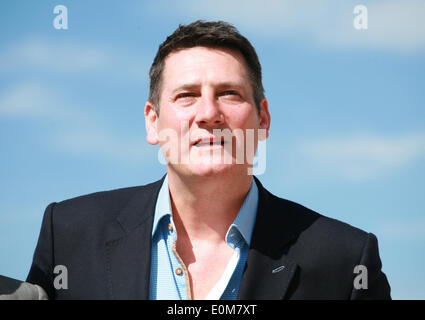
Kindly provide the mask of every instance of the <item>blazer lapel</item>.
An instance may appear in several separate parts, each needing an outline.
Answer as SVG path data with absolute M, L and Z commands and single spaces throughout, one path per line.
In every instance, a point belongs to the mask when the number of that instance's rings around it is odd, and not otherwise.
M 296 261 L 292 260 L 288 254 L 292 241 L 318 217 L 314 216 L 305 216 L 294 210 L 291 202 L 274 196 L 265 189 L 256 177 L 254 177 L 259 190 L 259 199 L 257 215 L 246 265 L 242 278 L 239 292 L 238 299 L 245 300 L 259 300 L 263 299 L 272 300 L 277 300 L 284 299 L 288 293 L 288 289 L 298 268 Z
M 293 277 L 297 268 L 297 264 L 289 258 L 284 255 L 277 259 L 272 258 L 271 256 L 263 253 L 255 249 L 251 249 L 249 253 L 245 271 L 243 275 L 240 287 L 238 299 L 245 300 L 280 300 L 284 298 Z
M 108 292 L 111 299 L 149 299 L 149 293 L 150 272 L 151 256 L 151 236 L 154 213 L 157 197 L 164 178 L 161 180 L 141 188 L 113 222 L 109 226 L 107 233 L 107 238 L 105 252 L 106 271 L 108 286 Z

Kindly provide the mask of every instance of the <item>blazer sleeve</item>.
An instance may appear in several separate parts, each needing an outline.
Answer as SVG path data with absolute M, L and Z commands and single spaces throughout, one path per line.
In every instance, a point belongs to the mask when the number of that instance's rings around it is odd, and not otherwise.
M 362 285 L 362 288 L 356 288 L 353 281 L 353 287 L 351 295 L 351 299 L 356 300 L 391 300 L 390 291 L 390 286 L 386 276 L 381 270 L 382 266 L 379 254 L 377 237 L 369 232 L 360 260 L 359 265 L 366 267 L 366 273 L 361 276 L 367 277 L 367 286 Z
M 56 203 L 50 203 L 46 209 L 43 218 L 37 245 L 33 257 L 33 261 L 28 275 L 26 281 L 27 282 L 38 285 L 44 289 L 50 299 L 54 299 L 55 291 L 53 287 L 54 252 L 53 233 L 53 224 L 52 220 L 54 207 Z

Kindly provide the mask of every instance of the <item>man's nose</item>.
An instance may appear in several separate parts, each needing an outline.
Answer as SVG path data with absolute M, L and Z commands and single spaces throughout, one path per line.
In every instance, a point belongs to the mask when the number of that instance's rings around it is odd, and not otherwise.
M 216 126 L 224 122 L 224 117 L 221 112 L 219 104 L 215 97 L 211 96 L 204 96 L 197 107 L 195 121 L 200 125 Z

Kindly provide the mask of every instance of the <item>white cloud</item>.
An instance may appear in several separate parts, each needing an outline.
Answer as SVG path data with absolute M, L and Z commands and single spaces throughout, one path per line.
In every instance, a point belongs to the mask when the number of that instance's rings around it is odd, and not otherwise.
M 86 44 L 73 41 L 66 41 L 54 42 L 39 38 L 30 37 L 9 45 L 0 56 L 0 71 L 10 72 L 14 72 L 22 70 L 27 71 L 35 70 L 36 71 L 60 73 L 68 75 L 87 74 L 97 75 L 106 72 L 112 73 L 116 76 L 133 81 L 136 79 L 147 79 L 148 60 L 143 53 L 122 50 L 98 44 Z
M 43 84 L 34 82 L 25 82 L 7 88 L 0 92 L 0 116 L 7 117 L 41 119 L 53 119 L 65 123 L 71 120 L 80 123 L 85 123 L 89 116 L 90 111 L 75 107 L 69 106 L 68 99 L 58 90 Z
M 384 240 L 397 241 L 425 241 L 425 219 L 421 218 L 413 218 L 409 217 L 407 212 L 404 219 L 396 220 L 388 220 L 381 223 L 378 228 L 377 232 Z
M 137 136 L 126 136 L 120 135 L 116 132 L 105 127 L 92 127 L 90 128 L 84 128 L 80 130 L 71 129 L 66 131 L 60 132 L 55 136 L 54 141 L 55 146 L 60 150 L 69 154 L 80 156 L 93 156 L 120 162 L 124 162 L 128 164 L 139 165 L 146 162 L 155 161 L 158 149 L 147 144 L 145 136 L 141 134 Z
M 260 2 L 253 0 L 230 1 L 226 0 L 203 1 L 187 0 L 167 4 L 168 10 L 180 12 L 195 19 L 224 20 L 233 23 L 240 29 L 248 30 L 254 34 L 268 38 L 284 37 L 297 38 L 302 41 L 306 39 L 327 48 L 357 48 L 389 50 L 407 52 L 425 48 L 425 1 L 418 0 L 354 1 L 326 0 L 322 1 L 312 0 L 264 0 Z M 368 12 L 368 29 L 362 31 L 356 30 L 353 26 L 354 15 L 353 11 L 356 4 L 366 5 Z
M 398 136 L 381 136 L 374 134 L 360 134 L 352 136 L 344 136 L 329 138 L 316 139 L 312 141 L 304 141 L 299 144 L 295 151 L 298 159 L 302 159 L 305 166 L 317 173 L 334 176 L 353 181 L 363 181 L 376 178 L 412 164 L 416 160 L 425 155 L 425 133 L 410 133 Z
M 76 73 L 86 71 L 92 71 L 104 66 L 111 62 L 109 57 L 104 51 L 92 47 L 66 43 L 50 43 L 41 39 L 35 38 L 29 38 L 23 41 L 13 44 L 2 54 L 0 61 L 0 70 L 15 70 L 18 68 L 35 68 L 47 71 L 55 71 L 69 73 Z
M 353 16 L 352 12 L 345 11 L 346 15 L 340 16 L 340 28 L 317 29 L 316 37 L 321 44 L 332 47 L 378 49 L 407 53 L 413 53 L 425 49 L 425 2 L 420 0 L 389 0 L 385 1 L 374 1 L 364 2 L 368 10 L 368 29 L 360 31 L 355 29 L 352 24 Z
M 42 84 L 36 83 L 22 83 L 0 92 L 0 117 L 30 119 L 35 123 L 50 124 L 44 128 L 48 130 L 50 147 L 56 150 L 78 156 L 100 157 L 115 161 L 123 161 L 129 164 L 139 164 L 147 160 L 155 160 L 157 148 L 149 147 L 144 136 L 144 128 L 139 136 L 128 136 L 110 128 L 104 117 L 89 106 L 75 106 L 64 93 Z
M 52 111 L 50 107 L 52 101 L 57 100 L 52 93 L 47 91 L 44 87 L 36 83 L 24 83 L 3 91 L 0 95 L 0 115 L 7 116 L 20 116 L 29 117 L 46 115 Z

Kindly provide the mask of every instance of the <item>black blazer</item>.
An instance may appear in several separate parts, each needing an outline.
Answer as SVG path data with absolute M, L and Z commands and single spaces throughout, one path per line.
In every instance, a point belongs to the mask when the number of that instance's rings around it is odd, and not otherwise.
M 41 230 L 27 282 L 37 284 L 44 288 L 51 299 L 148 299 L 151 255 L 151 236 L 155 204 L 163 179 L 145 186 L 128 188 L 91 194 L 49 205 L 45 210 Z M 238 295 L 238 299 L 390 299 L 390 288 L 385 274 L 381 272 L 381 265 L 376 237 L 342 222 L 325 217 L 298 204 L 271 195 L 255 177 L 259 192 L 258 211 L 249 252 Z M 353 272 L 356 265 L 364 265 L 367 269 L 367 289 L 355 289 L 353 284 L 357 274 Z M 61 264 L 67 268 L 67 289 L 56 290 L 53 285 L 55 276 L 66 276 L 62 272 L 54 274 L 54 267 Z

